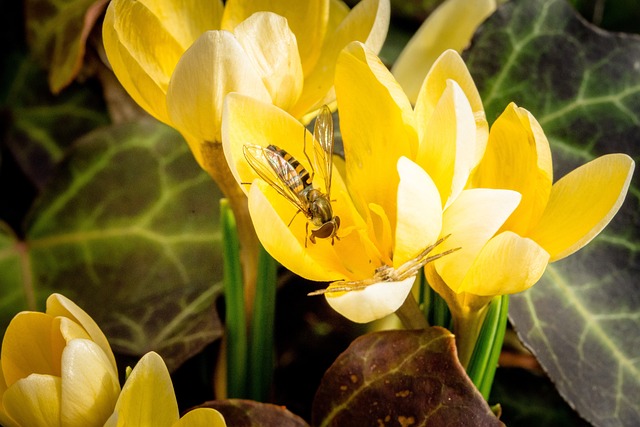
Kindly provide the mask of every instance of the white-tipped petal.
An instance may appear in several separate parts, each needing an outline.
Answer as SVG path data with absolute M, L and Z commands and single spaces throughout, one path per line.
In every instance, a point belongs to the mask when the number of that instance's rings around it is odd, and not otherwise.
M 367 323 L 384 317 L 395 312 L 404 302 L 410 292 L 415 280 L 415 276 L 406 279 L 400 282 L 382 282 L 370 285 L 363 289 L 348 292 L 332 293 L 327 293 L 326 296 L 327 301 L 332 308 L 350 320 L 359 323 Z

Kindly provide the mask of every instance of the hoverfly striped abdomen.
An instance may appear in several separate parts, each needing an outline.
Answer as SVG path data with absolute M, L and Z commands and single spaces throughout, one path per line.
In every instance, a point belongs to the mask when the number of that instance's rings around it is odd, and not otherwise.
M 313 187 L 311 176 L 301 163 L 286 151 L 274 145 L 268 145 L 267 149 L 279 155 L 277 156 L 269 156 L 268 159 L 271 165 L 281 178 L 286 185 L 296 194 L 304 195 L 310 191 Z M 282 167 L 279 163 L 280 159 L 284 159 L 291 167 L 292 169 Z

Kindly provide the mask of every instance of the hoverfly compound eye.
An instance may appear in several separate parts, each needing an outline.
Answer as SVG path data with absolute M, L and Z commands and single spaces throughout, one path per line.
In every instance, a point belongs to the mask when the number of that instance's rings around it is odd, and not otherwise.
M 327 222 L 317 229 L 311 231 L 312 236 L 315 238 L 327 238 L 332 237 L 333 233 L 334 235 L 337 227 L 335 223 L 331 222 Z

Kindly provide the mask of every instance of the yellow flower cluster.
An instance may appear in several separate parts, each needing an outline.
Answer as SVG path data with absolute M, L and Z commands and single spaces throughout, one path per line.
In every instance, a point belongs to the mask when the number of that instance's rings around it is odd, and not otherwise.
M 162 359 L 155 353 L 146 354 L 134 368 L 121 391 L 114 356 L 106 338 L 92 318 L 72 301 L 59 294 L 52 294 L 47 300 L 45 313 L 35 312 L 21 312 L 12 319 L 5 334 L 0 355 L 0 422 L 4 427 L 109 426 L 205 426 L 222 427 L 226 425 L 221 415 L 213 409 L 199 408 L 180 418 L 177 404 L 168 370 Z
M 381 47 L 387 32 L 390 12 L 389 0 L 362 0 L 352 11 L 340 0 L 307 0 L 303 8 L 297 0 L 229 0 L 223 5 L 222 0 L 112 0 L 108 7 L 103 26 L 103 37 L 106 54 L 117 78 L 136 102 L 154 117 L 180 131 L 188 142 L 198 163 L 207 170 L 206 143 L 221 142 L 220 125 L 224 98 L 227 93 L 238 92 L 278 106 L 300 120 L 323 105 L 334 103 L 333 74 L 336 58 L 343 47 L 352 40 L 360 40 L 377 52 Z
M 429 282 L 447 300 L 453 311 L 480 310 L 495 296 L 523 291 L 538 281 L 548 263 L 567 256 L 584 246 L 603 229 L 620 207 L 629 185 L 635 162 L 624 154 L 609 155 L 593 160 L 553 184 L 551 156 L 548 141 L 533 115 L 512 103 L 489 130 L 478 91 L 462 59 L 451 49 L 439 57 L 423 82 L 414 107 L 377 55 L 361 43 L 354 42 L 342 51 L 337 61 L 335 84 L 345 156 L 344 166 L 335 168 L 331 192 L 333 213 L 341 219 L 338 241 L 322 240 L 306 248 L 306 218 L 295 218 L 296 208 L 256 175 L 241 153 L 246 141 L 257 141 L 265 146 L 276 145 L 298 160 L 308 171 L 313 169 L 303 151 L 303 126 L 280 108 L 240 94 L 229 95 L 223 122 L 223 146 L 231 168 L 239 183 L 254 182 L 249 191 L 249 207 L 258 237 L 271 255 L 292 271 L 311 280 L 341 282 L 333 286 L 342 291 L 326 293 L 329 304 L 344 315 L 357 322 L 369 322 L 396 311 L 410 292 L 415 277 L 399 281 L 383 280 L 352 292 L 342 292 L 344 282 L 368 284 L 383 271 L 400 268 L 429 246 L 447 236 L 434 252 L 457 250 L 430 263 L 426 269 Z M 323 188 L 317 176 L 313 186 Z
M 596 236 L 618 210 L 626 194 L 635 163 L 626 155 L 616 154 L 597 158 L 553 184 L 551 156 L 547 139 L 533 115 L 511 103 L 489 131 L 480 96 L 463 61 L 453 49 L 438 55 L 445 43 L 462 50 L 476 26 L 497 7 L 495 0 L 481 0 L 470 7 L 465 0 L 447 0 L 428 20 L 396 64 L 395 72 L 406 91 L 376 56 L 386 34 L 389 17 L 389 0 L 364 0 L 350 11 L 341 1 L 315 0 L 302 7 L 292 0 L 275 2 L 264 0 L 205 1 L 199 0 L 112 0 L 103 27 L 105 49 L 116 76 L 134 99 L 155 117 L 182 132 L 201 166 L 210 171 L 221 163 L 206 161 L 207 145 L 221 141 L 230 171 L 248 196 L 253 225 L 261 242 L 271 255 L 296 274 L 313 280 L 337 282 L 325 296 L 334 308 L 354 321 L 367 322 L 397 311 L 413 286 L 414 276 L 397 272 L 420 269 L 425 260 L 415 257 L 444 238 L 432 253 L 452 252 L 426 265 L 428 281 L 448 302 L 454 315 L 483 308 L 495 296 L 523 291 L 538 281 L 548 263 L 570 255 Z M 336 165 L 330 188 L 308 156 L 313 139 L 302 126 L 322 104 L 338 104 L 345 154 L 344 164 Z M 310 219 L 317 228 L 320 216 L 311 209 L 319 209 L 323 217 L 332 213 L 331 238 L 308 244 Z M 250 150 L 272 160 L 260 173 L 246 156 L 247 144 L 259 144 Z M 314 183 L 302 182 L 297 172 L 308 171 Z M 415 76 L 433 62 L 424 80 Z M 343 292 L 347 284 L 359 290 Z M 304 200 L 312 194 L 321 201 Z

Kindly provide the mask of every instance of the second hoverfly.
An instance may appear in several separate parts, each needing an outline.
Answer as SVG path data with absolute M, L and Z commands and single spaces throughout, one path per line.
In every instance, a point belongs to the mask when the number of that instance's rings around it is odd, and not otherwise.
M 313 146 L 314 162 L 310 160 L 306 152 L 306 142 L 304 149 L 305 155 L 312 169 L 311 174 L 292 156 L 284 150 L 274 145 L 270 145 L 266 147 L 250 144 L 243 145 L 243 152 L 247 161 L 261 179 L 265 181 L 307 217 L 308 221 L 306 225 L 305 246 L 307 237 L 314 245 L 317 238 L 331 238 L 331 244 L 338 238 L 337 234 L 340 224 L 340 218 L 333 215 L 330 196 L 332 173 L 332 158 L 334 142 L 333 135 L 333 122 L 331 112 L 325 105 L 315 121 Z M 323 178 L 326 194 L 314 187 L 312 180 L 317 169 Z M 309 221 L 314 228 L 309 232 Z

